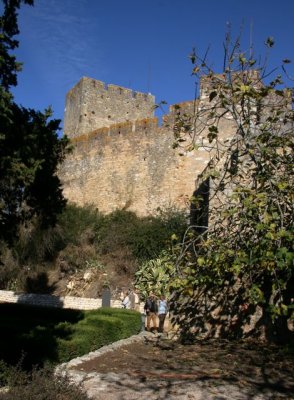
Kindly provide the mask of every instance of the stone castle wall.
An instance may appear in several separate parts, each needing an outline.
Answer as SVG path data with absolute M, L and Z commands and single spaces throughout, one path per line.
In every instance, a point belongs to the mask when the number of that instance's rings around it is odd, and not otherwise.
M 131 90 L 112 85 L 106 87 L 104 83 L 87 78 L 82 78 L 79 83 L 67 94 L 65 118 L 65 133 L 71 138 L 74 149 L 60 169 L 60 176 L 63 183 L 65 198 L 80 205 L 93 204 L 102 212 L 108 213 L 118 209 L 128 209 L 142 216 L 154 213 L 158 208 L 175 207 L 186 209 L 190 207 L 189 200 L 194 192 L 196 179 L 206 166 L 211 156 L 207 150 L 208 143 L 198 143 L 198 148 L 181 156 L 173 147 L 174 140 L 173 125 L 175 108 L 171 107 L 168 115 L 164 117 L 162 126 L 158 125 L 157 119 L 153 117 L 154 107 L 154 96 L 138 93 L 134 94 Z M 205 88 L 208 83 L 204 82 L 199 100 L 178 104 L 181 111 L 191 113 L 195 105 L 205 107 L 208 97 Z M 220 128 L 224 138 L 233 135 L 232 122 L 224 120 Z
M 88 133 L 98 128 L 107 127 L 113 124 L 126 121 L 154 117 L 155 96 L 134 91 L 111 84 L 107 85 L 103 82 L 84 77 L 68 92 L 66 99 L 66 106 L 64 122 L 64 133 L 70 137 L 76 137 L 82 134 Z

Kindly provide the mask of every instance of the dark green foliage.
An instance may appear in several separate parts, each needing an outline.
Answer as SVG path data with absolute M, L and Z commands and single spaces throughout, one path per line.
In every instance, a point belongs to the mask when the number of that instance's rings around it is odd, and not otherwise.
M 35 365 L 42 366 L 48 363 L 58 363 L 68 361 L 72 358 L 82 355 L 116 341 L 130 336 L 139 332 L 141 327 L 141 318 L 138 312 L 115 309 L 102 309 L 91 311 L 79 311 L 63 309 L 55 309 L 9 304 L 0 304 L 1 315 L 0 328 L 0 358 L 11 365 L 16 365 L 22 358 L 22 367 L 28 369 Z
M 68 142 L 66 138 L 58 139 L 59 120 L 47 121 L 51 113 L 43 113 L 25 109 L 13 104 L 10 109 L 11 113 L 11 121 L 6 124 L 4 133 L 0 139 L 0 187 L 1 199 L 0 218 L 2 237 L 7 240 L 13 238 L 19 225 L 26 221 L 30 221 L 35 215 L 40 217 L 41 225 L 45 227 L 56 223 L 56 214 L 60 213 L 65 205 L 60 182 L 56 174 L 58 164 L 63 161 Z
M 13 37 L 19 33 L 17 21 L 17 9 L 20 7 L 21 3 L 32 5 L 34 0 L 5 0 L 4 2 L 5 8 L 3 16 L 0 19 L 0 30 L 1 34 L 0 49 L 0 68 L 1 72 L 0 77 L 1 92 L 3 89 L 8 92 L 9 86 L 17 86 L 17 73 L 21 68 L 21 64 L 17 62 L 15 56 L 11 55 L 9 51 L 17 49 L 19 42 Z
M 174 230 L 170 230 L 164 223 L 160 218 L 151 218 L 142 221 L 144 222 L 140 225 L 135 227 L 131 234 L 129 238 L 129 243 L 131 247 L 133 253 L 138 259 L 145 260 L 149 259 L 154 258 L 159 255 L 162 249 L 169 247 L 171 240 L 171 236 L 174 232 Z
M 21 224 L 31 221 L 34 216 L 38 217 L 42 226 L 46 227 L 55 223 L 57 214 L 61 212 L 65 205 L 60 182 L 57 173 L 58 164 L 62 162 L 68 149 L 68 138 L 59 139 L 58 135 L 60 120 L 50 120 L 51 114 L 50 108 L 43 113 L 38 111 L 23 108 L 14 103 L 9 87 L 17 85 L 17 72 L 21 69 L 21 65 L 16 61 L 15 56 L 9 53 L 18 47 L 18 41 L 13 37 L 18 34 L 17 11 L 21 4 L 21 0 L 6 0 L 4 4 L 4 12 L 0 19 L 0 153 L 0 239 L 12 243 L 18 233 L 18 229 Z M 23 3 L 32 5 L 34 1 L 24 0 Z
M 79 311 L 33 307 L 21 305 L 5 304 L 1 304 L 1 323 L 0 358 L 14 365 L 21 359 L 24 354 L 23 366 L 26 367 L 36 364 L 42 365 L 47 360 L 53 362 L 58 360 L 56 345 L 56 336 L 63 334 L 59 325 L 62 322 L 66 321 L 71 324 L 75 324 L 83 317 L 83 313 Z M 55 329 L 58 331 L 55 335 Z
M 93 242 L 95 238 L 97 232 L 104 221 L 104 217 L 97 209 L 92 206 L 88 206 L 80 207 L 76 205 L 72 204 L 68 204 L 64 211 L 58 218 L 58 226 L 60 227 L 61 239 L 61 243 L 64 247 L 69 244 L 77 245 L 84 241 Z
M 106 254 L 116 250 L 118 247 L 127 246 L 129 245 L 131 235 L 140 220 L 134 213 L 128 211 L 118 210 L 105 216 L 97 232 L 96 240 L 97 240 L 97 250 L 103 254 Z
M 139 218 L 134 213 L 126 211 L 117 211 L 105 217 L 103 225 L 98 229 L 98 247 L 103 252 L 110 252 L 119 246 L 126 245 L 130 248 L 134 257 L 139 260 L 146 260 L 154 258 L 160 254 L 162 250 L 170 248 L 172 234 L 180 237 L 183 235 L 187 224 L 184 213 L 176 210 L 160 211 L 156 216 Z
M 78 356 L 95 350 L 105 345 L 130 336 L 139 333 L 141 326 L 141 318 L 139 314 L 133 311 L 108 309 L 102 309 L 98 312 L 85 312 L 84 317 L 73 330 L 70 341 L 68 338 L 58 339 L 59 355 L 59 361 L 67 361 Z

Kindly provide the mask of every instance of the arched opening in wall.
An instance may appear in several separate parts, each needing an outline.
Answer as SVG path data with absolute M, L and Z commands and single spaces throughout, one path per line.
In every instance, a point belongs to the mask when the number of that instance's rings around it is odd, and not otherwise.
M 191 202 L 190 211 L 190 223 L 194 228 L 197 233 L 201 234 L 205 232 L 208 228 L 209 216 L 209 201 L 210 181 L 208 177 L 206 180 L 202 181 L 198 188 L 194 191 Z

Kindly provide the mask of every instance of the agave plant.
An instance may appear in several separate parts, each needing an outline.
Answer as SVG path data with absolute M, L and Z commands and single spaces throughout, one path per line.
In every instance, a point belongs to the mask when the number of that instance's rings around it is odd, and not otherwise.
M 152 292 L 159 297 L 162 293 L 167 296 L 169 291 L 169 283 L 171 278 L 175 272 L 175 266 L 173 256 L 167 252 L 163 251 L 158 258 L 149 260 L 149 261 L 143 263 L 135 274 L 135 286 L 145 299 L 151 291 Z

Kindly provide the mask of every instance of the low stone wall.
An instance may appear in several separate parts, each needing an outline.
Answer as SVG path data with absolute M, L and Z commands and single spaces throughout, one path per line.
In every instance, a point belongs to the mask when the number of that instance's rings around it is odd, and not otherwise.
M 0 290 L 0 302 L 14 303 L 25 304 L 29 304 L 38 306 L 51 307 L 64 308 L 84 310 L 90 310 L 100 308 L 102 307 L 102 299 L 86 298 L 75 297 L 69 296 L 61 297 L 49 295 L 39 294 L 17 294 L 12 291 L 8 291 Z M 111 300 L 111 307 L 116 308 L 121 308 L 121 300 Z

